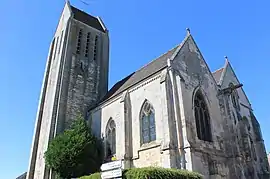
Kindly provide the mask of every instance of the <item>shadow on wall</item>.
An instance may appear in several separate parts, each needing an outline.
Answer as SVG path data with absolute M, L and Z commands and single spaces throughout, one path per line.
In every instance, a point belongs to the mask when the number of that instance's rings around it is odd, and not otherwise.
M 92 131 L 93 134 L 100 139 L 104 138 L 103 137 L 103 135 L 101 133 L 101 123 L 102 115 L 101 110 L 99 110 L 95 111 L 92 115 L 91 112 L 89 115 L 88 113 L 87 119 L 88 125 L 91 127 Z

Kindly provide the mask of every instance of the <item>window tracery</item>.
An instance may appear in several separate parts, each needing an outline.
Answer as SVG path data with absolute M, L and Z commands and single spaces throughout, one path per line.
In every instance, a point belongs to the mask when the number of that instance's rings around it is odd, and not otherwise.
M 197 135 L 200 140 L 207 141 L 212 141 L 211 131 L 210 122 L 210 118 L 208 109 L 202 94 L 200 91 L 198 91 L 195 96 L 194 103 L 195 117 L 196 125 Z
M 140 116 L 141 118 L 141 142 L 142 144 L 151 142 L 152 141 L 156 140 L 156 134 L 155 119 L 155 115 L 153 106 L 147 101 L 145 101 L 142 107 Z
M 106 130 L 106 145 L 105 143 L 106 152 L 105 150 L 106 154 L 107 158 L 108 158 L 116 154 L 116 126 L 114 120 L 110 119 L 107 125 Z

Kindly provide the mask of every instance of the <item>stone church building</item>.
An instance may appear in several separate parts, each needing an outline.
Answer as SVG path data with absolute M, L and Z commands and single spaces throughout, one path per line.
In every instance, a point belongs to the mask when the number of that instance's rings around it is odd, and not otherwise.
M 264 179 L 269 178 L 269 167 L 263 139 L 258 122 L 253 112 L 252 107 L 227 57 L 224 66 L 215 72 L 211 72 L 193 38 L 188 28 L 187 34 L 181 43 L 152 61 L 140 69 L 121 80 L 108 91 L 109 47 L 109 31 L 99 17 L 94 17 L 72 6 L 67 2 L 64 8 L 52 41 L 50 47 L 40 97 L 27 175 L 26 179 L 50 179 L 54 178 L 50 170 L 45 166 L 44 153 L 48 146 L 49 141 L 69 126 L 79 113 L 83 114 L 93 130 L 95 135 L 103 139 L 105 150 L 105 162 L 113 156 L 123 161 L 124 168 L 153 166 L 171 168 L 179 168 L 199 172 L 207 179 Z

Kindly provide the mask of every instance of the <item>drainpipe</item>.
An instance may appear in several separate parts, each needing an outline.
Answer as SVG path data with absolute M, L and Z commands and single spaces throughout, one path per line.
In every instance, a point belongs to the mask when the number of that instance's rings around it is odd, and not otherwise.
M 181 169 L 186 169 L 186 164 L 184 146 L 184 141 L 182 127 L 182 121 L 180 115 L 180 110 L 179 99 L 177 91 L 177 87 L 176 80 L 171 63 L 171 59 L 167 59 L 168 70 L 172 86 L 173 96 L 174 112 L 175 110 L 174 115 L 176 123 L 178 145 L 178 150 L 180 154 L 181 158 Z

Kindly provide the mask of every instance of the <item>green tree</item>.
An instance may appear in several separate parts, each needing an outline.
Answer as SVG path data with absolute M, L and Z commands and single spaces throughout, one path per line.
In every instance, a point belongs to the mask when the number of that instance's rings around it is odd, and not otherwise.
M 46 166 L 53 170 L 55 172 L 62 178 L 66 178 L 77 177 L 93 173 L 100 170 L 99 169 L 102 162 L 103 154 L 102 145 L 101 141 L 91 134 L 91 130 L 85 121 L 80 115 L 72 124 L 70 129 L 66 130 L 61 134 L 57 136 L 50 142 L 47 150 L 45 153 L 45 158 Z

